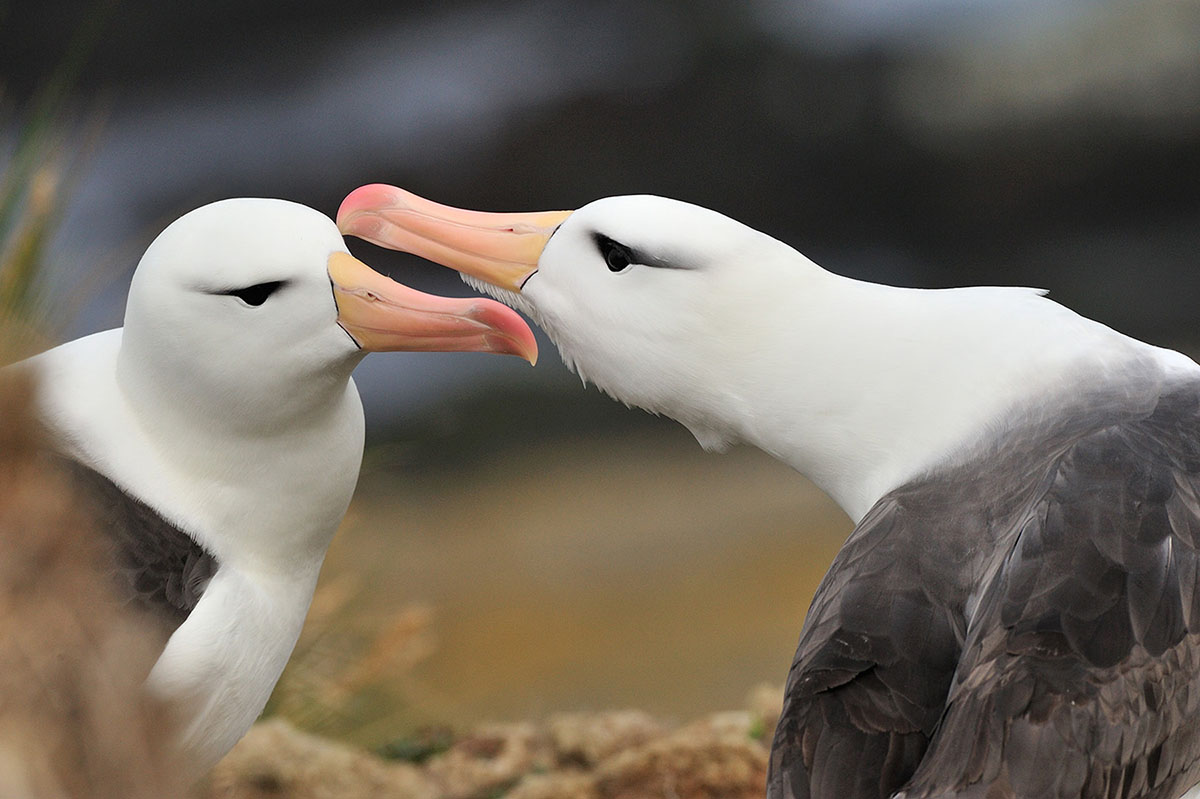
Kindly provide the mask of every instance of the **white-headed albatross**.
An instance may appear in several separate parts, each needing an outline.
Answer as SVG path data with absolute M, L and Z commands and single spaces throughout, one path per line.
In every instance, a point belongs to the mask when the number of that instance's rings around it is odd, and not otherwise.
M 350 373 L 368 350 L 502 352 L 535 359 L 533 334 L 516 313 L 492 300 L 435 298 L 395 283 L 350 256 L 332 219 L 300 204 L 268 199 L 232 199 L 201 207 L 169 225 L 148 248 L 132 279 L 123 327 L 72 341 L 9 368 L 35 368 L 39 388 L 38 411 L 55 444 L 102 508 L 102 520 L 113 536 L 123 593 L 170 635 L 147 683 L 182 708 L 181 758 L 194 778 L 231 748 L 259 715 L 298 638 L 327 548 L 350 500 L 360 467 L 365 419 Z
M 806 473 L 858 523 L 815 595 L 786 684 L 785 706 L 773 743 L 769 796 L 783 797 L 1177 797 L 1200 779 L 1200 368 L 1184 355 L 1135 341 L 1024 288 L 903 289 L 851 280 L 825 271 L 790 247 L 715 212 L 655 196 L 599 199 L 572 213 L 487 214 L 442 207 L 393 187 L 373 185 L 354 191 L 338 212 L 340 229 L 384 246 L 407 250 L 460 270 L 475 285 L 531 316 L 557 344 L 566 363 L 617 399 L 678 419 L 709 449 L 746 441 Z

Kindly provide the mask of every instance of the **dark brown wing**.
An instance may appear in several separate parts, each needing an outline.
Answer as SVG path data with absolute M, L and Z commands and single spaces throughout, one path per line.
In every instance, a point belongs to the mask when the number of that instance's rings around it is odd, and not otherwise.
M 195 606 L 218 567 L 218 562 L 186 533 L 165 519 L 152 508 L 129 494 L 99 472 L 73 461 L 62 460 L 62 464 L 88 502 L 93 505 L 97 528 L 107 535 L 113 555 L 117 594 L 123 602 L 152 616 L 169 633 L 182 624 Z
M 919 764 L 944 706 L 964 635 L 962 605 L 967 595 L 952 573 L 964 566 L 965 552 L 946 551 L 943 558 L 925 558 L 914 532 L 921 528 L 910 512 L 921 506 L 902 494 L 885 498 L 862 521 L 836 559 L 815 595 L 786 687 L 784 708 L 773 742 L 768 794 L 773 799 L 830 798 L 849 799 L 888 797 L 906 783 Z M 930 594 L 928 587 L 946 585 L 945 595 Z
M 1161 398 L 1141 412 L 1115 403 L 1039 435 L 1015 435 L 986 459 L 896 490 L 880 501 L 857 528 L 817 591 L 787 683 L 784 708 L 773 746 L 768 791 L 772 799 L 886 797 L 905 788 L 909 796 L 1170 797 L 1200 778 L 1200 703 L 1198 638 L 1200 631 L 1200 394 L 1192 386 Z
M 971 632 L 940 729 L 905 795 L 912 797 L 950 796 L 1093 797 L 1110 799 L 1176 797 L 1200 778 L 1200 423 L 1195 391 L 1165 397 L 1150 417 L 1102 429 L 1077 442 L 1058 463 L 1049 491 L 1030 511 L 972 621 Z

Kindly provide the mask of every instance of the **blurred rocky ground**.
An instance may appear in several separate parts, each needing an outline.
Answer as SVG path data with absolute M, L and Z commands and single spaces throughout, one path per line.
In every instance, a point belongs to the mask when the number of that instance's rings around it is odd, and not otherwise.
M 204 799 L 340 799 L 344 797 L 377 797 L 381 799 L 604 799 L 747 799 L 763 796 L 770 739 L 781 708 L 782 690 L 762 685 L 751 693 L 745 710 L 717 713 L 683 724 L 667 722 L 635 710 L 553 715 L 547 721 L 480 724 L 459 735 L 444 729 L 425 730 L 373 753 L 297 731 L 282 719 L 259 723 L 214 770 L 201 794 Z

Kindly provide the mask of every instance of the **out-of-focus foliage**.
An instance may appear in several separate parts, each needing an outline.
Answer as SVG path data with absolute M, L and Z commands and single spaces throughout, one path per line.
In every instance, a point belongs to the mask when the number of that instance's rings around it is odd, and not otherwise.
M 282 715 L 304 729 L 367 743 L 395 728 L 403 715 L 412 685 L 411 670 L 434 650 L 431 608 L 418 604 L 380 611 L 362 600 L 366 589 L 354 573 L 342 571 L 319 584 L 301 637 L 268 705 L 266 715 Z
M 0 371 L 0 697 L 0 795 L 7 797 L 94 797 L 98 799 L 168 799 L 182 795 L 178 766 L 168 744 L 174 734 L 173 709 L 144 690 L 143 680 L 156 659 L 163 641 L 114 596 L 103 538 L 95 531 L 92 511 L 70 481 L 44 454 L 30 407 L 34 389 L 27 374 Z
M 97 126 L 92 126 L 91 136 L 74 130 L 69 121 L 72 85 L 77 81 L 95 47 L 112 2 L 98 4 L 82 18 L 61 61 L 17 116 L 21 121 L 8 150 L 0 149 L 0 252 L 0 321 L 10 355 L 22 353 L 31 330 L 53 333 L 43 281 L 48 243 L 61 217 L 73 179 L 77 174 Z M 5 110 L 6 99 L 0 82 L 0 110 Z

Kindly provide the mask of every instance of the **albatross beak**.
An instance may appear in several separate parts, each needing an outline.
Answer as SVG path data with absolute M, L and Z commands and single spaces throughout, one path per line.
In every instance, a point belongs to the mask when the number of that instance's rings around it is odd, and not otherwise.
M 537 345 L 531 329 L 518 314 L 502 304 L 482 298 L 449 298 L 433 296 L 402 285 L 380 274 L 346 252 L 334 252 L 328 259 L 328 271 L 333 287 L 339 323 L 364 351 L 475 351 L 517 355 L 534 364 L 537 358 Z
M 396 187 L 381 184 L 359 187 L 344 199 L 338 212 L 337 224 L 344 234 L 357 236 L 389 249 L 406 251 L 480 279 L 500 288 L 519 292 L 527 278 L 535 271 L 542 251 L 553 232 L 571 212 L 567 211 L 532 213 L 488 213 L 464 210 L 438 204 Z

